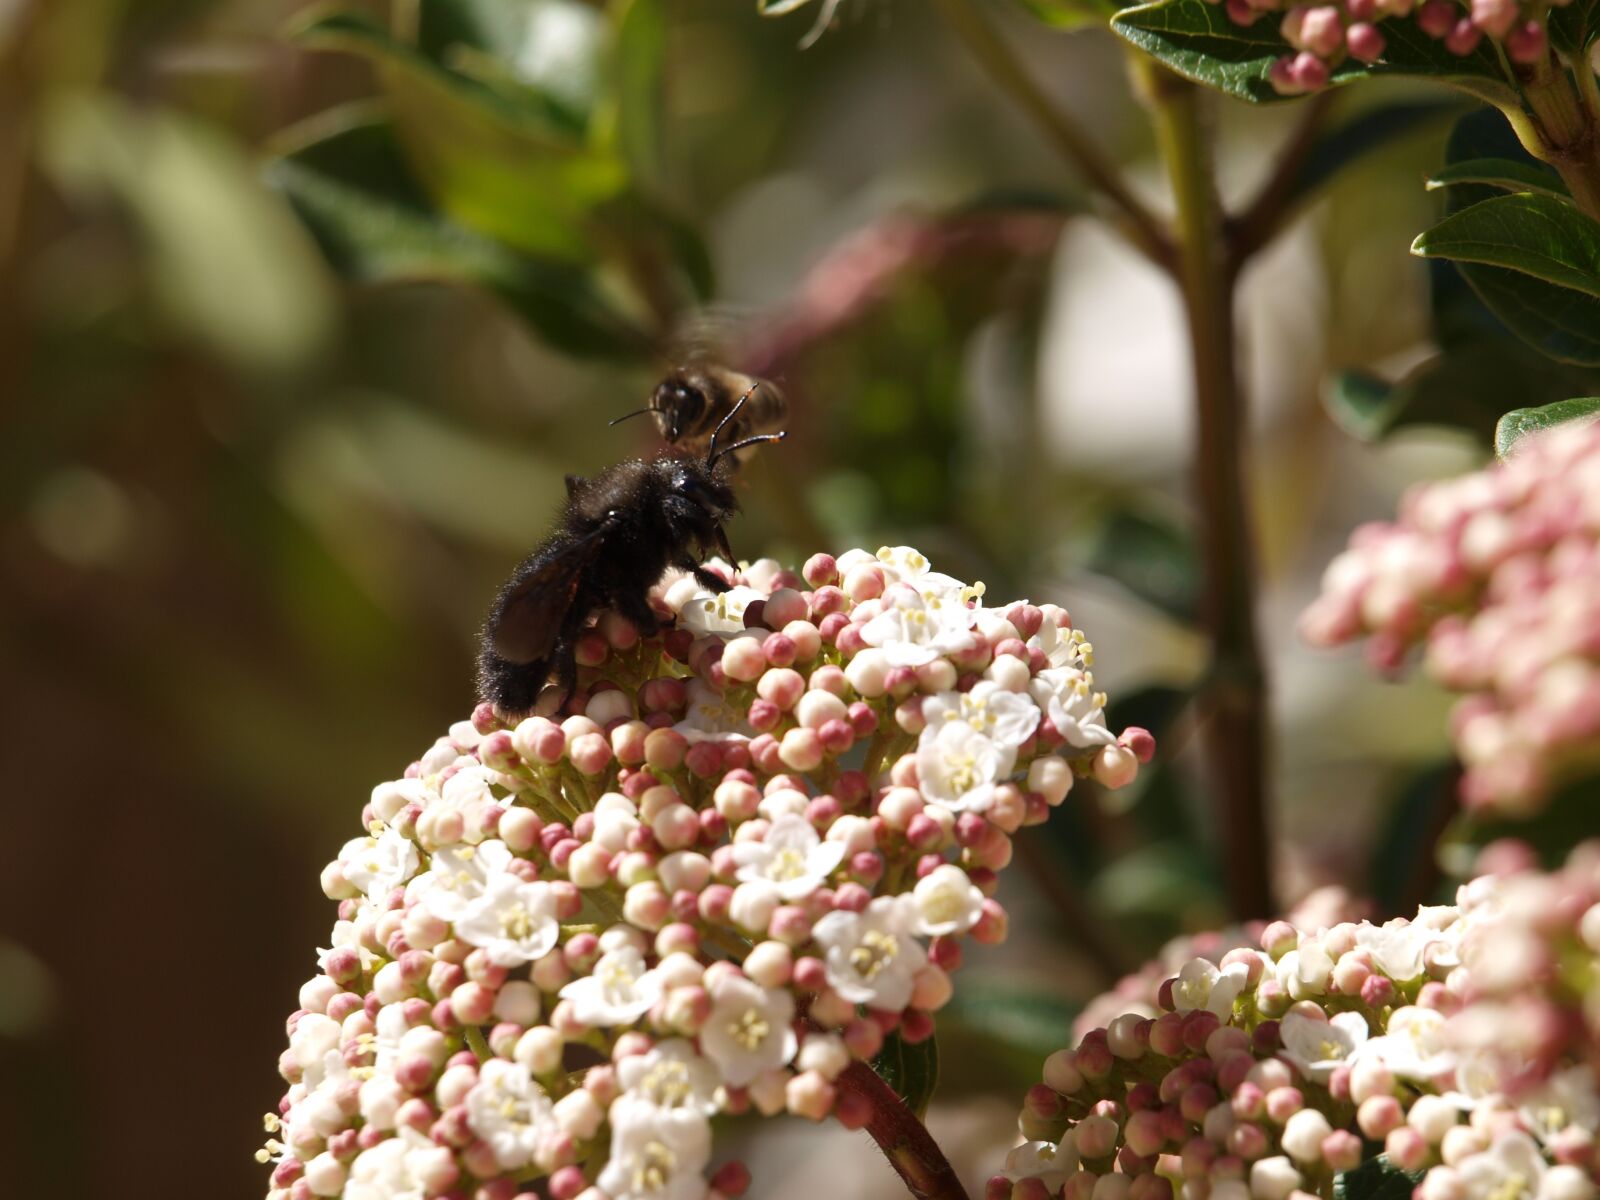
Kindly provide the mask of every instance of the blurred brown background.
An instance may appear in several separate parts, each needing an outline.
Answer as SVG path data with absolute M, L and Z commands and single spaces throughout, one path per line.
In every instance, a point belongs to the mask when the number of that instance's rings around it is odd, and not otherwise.
M 376 89 L 362 60 L 301 49 L 278 36 L 294 0 L 0 0 L 0 628 L 6 760 L 0 870 L 0 1194 L 22 1196 L 258 1194 L 259 1115 L 275 1104 L 282 1023 L 334 917 L 316 873 L 354 829 L 364 797 L 470 709 L 474 629 L 499 578 L 543 533 L 566 471 L 586 471 L 649 443 L 643 423 L 608 430 L 604 421 L 641 403 L 659 366 L 578 361 L 551 349 L 485 291 L 426 282 L 356 287 L 339 280 L 261 169 L 295 123 Z M 679 209 L 696 215 L 718 274 L 717 307 L 743 319 L 733 356 L 766 354 L 796 398 L 795 438 L 753 471 L 733 544 L 748 556 L 910 541 L 954 574 L 988 580 L 990 593 L 1066 603 L 1097 643 L 1100 675 L 1115 699 L 1186 686 L 1200 657 L 1179 616 L 1194 569 L 1185 547 L 1186 377 L 1176 303 L 1163 282 L 1088 218 L 1075 185 L 914 1 L 845 4 L 839 28 L 805 53 L 795 47 L 809 20 L 760 21 L 753 0 L 667 3 L 665 143 Z M 1373 860 L 1422 811 L 1400 802 L 1405 774 L 1443 754 L 1442 702 L 1424 689 L 1371 684 L 1354 663 L 1297 649 L 1291 621 L 1353 521 L 1387 511 L 1403 481 L 1471 463 L 1476 446 L 1423 432 L 1376 450 L 1355 446 L 1319 410 L 1317 389 L 1330 366 L 1404 367 L 1425 353 L 1427 280 L 1403 251 L 1432 208 L 1418 184 L 1446 125 L 1423 122 L 1326 191 L 1247 281 L 1245 303 L 1267 593 L 1261 620 L 1274 657 L 1282 895 L 1334 880 L 1368 888 Z M 1079 1004 L 1174 933 L 1224 920 L 1209 824 L 1187 788 L 1186 731 L 1175 730 L 1168 764 L 1128 807 L 1088 797 L 1036 838 L 1004 885 L 1015 937 L 1005 952 L 972 956 L 952 1018 L 940 1021 L 946 1078 L 936 1116 L 975 1178 L 994 1166 L 1020 1092 Z M 996 10 L 1038 74 L 1157 195 L 1160 186 L 1110 38 L 1098 32 L 1042 37 Z M 1226 109 L 1228 185 L 1253 183 L 1285 115 Z M 763 1194 L 814 1189 L 829 1166 L 798 1160 L 806 1140 L 772 1146 Z M 907 260 L 863 293 L 839 265 L 881 262 L 909 243 Z M 972 204 L 989 213 L 952 251 L 943 213 Z M 830 1184 L 853 1194 L 888 1194 L 891 1177 L 867 1168 Z M 1128 587 L 1129 528 L 1148 541 Z

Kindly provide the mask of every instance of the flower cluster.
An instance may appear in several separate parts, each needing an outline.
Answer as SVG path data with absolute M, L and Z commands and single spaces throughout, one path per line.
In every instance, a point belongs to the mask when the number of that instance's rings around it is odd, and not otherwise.
M 1333 1195 L 1334 1179 L 1382 1150 L 1391 1166 L 1423 1175 L 1417 1200 L 1592 1200 L 1596 1192 L 1600 1027 L 1600 842 L 1576 849 L 1561 872 L 1540 874 L 1526 849 L 1497 848 L 1498 870 L 1461 887 L 1454 905 L 1421 908 L 1414 919 L 1299 928 L 1285 920 L 1265 925 L 1253 945 L 1190 961 L 1160 985 L 1154 1015 L 1140 1005 L 1083 1034 L 1074 1049 L 1057 1051 L 1044 1064 L 1043 1082 L 1029 1091 L 1019 1123 L 1025 1139 L 987 1189 L 990 1199 L 1163 1200 L 1179 1190 L 1187 1200 L 1284 1200 Z
M 1378 23 L 1388 18 L 1411 19 L 1424 35 L 1442 43 L 1451 54 L 1462 57 L 1474 52 L 1486 36 L 1499 45 L 1514 63 L 1531 64 L 1542 61 L 1548 53 L 1547 19 L 1550 8 L 1563 6 L 1572 0 L 1554 0 L 1553 5 L 1533 0 L 1341 0 L 1313 5 L 1301 0 L 1211 0 L 1222 5 L 1233 24 L 1247 27 L 1262 19 L 1276 17 L 1280 33 L 1295 51 L 1274 62 L 1269 77 L 1275 89 L 1286 96 L 1317 91 L 1327 85 L 1335 69 L 1349 58 L 1368 64 L 1382 59 L 1387 41 Z
M 510 724 L 486 704 L 369 800 L 364 826 L 321 877 L 340 914 L 316 976 L 302 987 L 279 1068 L 290 1087 L 268 1122 L 273 1200 L 455 1196 L 505 1200 L 539 1190 L 557 1200 L 685 1200 L 742 1193 L 749 1173 L 736 1162 L 711 1171 L 713 1113 L 789 1113 L 861 1127 L 871 1104 L 840 1079 L 893 1035 L 911 1043 L 929 1037 L 968 938 L 1001 941 L 1008 919 L 993 894 L 1017 829 L 1043 821 L 1083 773 L 1122 787 L 1153 747 L 1146 731 L 1111 732 L 1089 668 L 1093 650 L 1060 609 L 1019 602 L 997 609 L 907 547 L 811 558 L 801 577 L 763 560 L 739 571 L 712 563 L 733 588 L 714 596 L 685 575 L 656 590 L 667 628 L 650 639 L 609 613 L 579 640 L 580 685 L 563 707 Z
M 1452 715 L 1453 741 L 1464 765 L 1463 798 L 1470 806 L 1521 815 L 1542 806 L 1551 786 L 1584 771 L 1600 754 L 1600 425 L 1565 426 L 1526 441 L 1510 458 L 1475 474 L 1413 488 L 1403 500 L 1398 522 L 1365 525 L 1353 533 L 1349 548 L 1328 565 L 1320 595 L 1301 617 L 1302 634 L 1316 644 L 1331 645 L 1369 634 L 1368 654 L 1383 669 L 1394 670 L 1412 645 L 1425 644 L 1425 668 L 1445 686 L 1465 694 Z

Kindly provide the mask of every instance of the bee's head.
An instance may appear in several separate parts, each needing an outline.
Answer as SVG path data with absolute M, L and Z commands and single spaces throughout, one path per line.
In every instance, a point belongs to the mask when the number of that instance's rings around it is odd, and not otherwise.
M 685 432 L 697 426 L 707 406 L 706 397 L 702 389 L 691 382 L 681 373 L 674 373 L 663 380 L 652 394 L 649 406 L 655 417 L 658 429 L 665 440 L 675 444 Z

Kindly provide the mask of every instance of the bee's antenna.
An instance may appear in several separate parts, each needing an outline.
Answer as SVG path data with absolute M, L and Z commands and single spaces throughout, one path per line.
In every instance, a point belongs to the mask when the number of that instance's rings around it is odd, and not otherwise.
M 761 381 L 756 380 L 732 407 L 719 423 L 714 431 L 709 444 L 706 464 L 708 469 L 713 466 L 721 455 L 717 446 L 718 437 L 726 426 L 731 422 L 745 403 L 760 385 Z
M 756 435 L 746 438 L 720 450 L 717 455 L 718 458 L 732 454 L 743 448 L 757 444 L 782 441 L 787 437 L 787 430 L 778 432 Z M 714 466 L 717 459 L 713 458 L 707 465 Z
M 609 422 L 607 426 L 614 426 L 631 418 L 650 413 L 654 411 L 651 407 L 647 406 L 619 417 Z

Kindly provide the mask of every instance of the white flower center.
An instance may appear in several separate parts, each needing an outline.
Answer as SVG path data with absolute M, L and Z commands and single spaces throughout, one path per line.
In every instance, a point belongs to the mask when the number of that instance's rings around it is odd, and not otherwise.
M 893 961 L 899 951 L 895 937 L 878 930 L 868 930 L 862 937 L 859 944 L 850 952 L 850 963 L 860 977 L 870 983 L 878 974 Z
M 928 895 L 921 905 L 925 919 L 933 923 L 943 923 L 957 919 L 964 910 L 963 898 L 952 889 L 941 889 Z
M 508 939 L 520 941 L 530 936 L 536 925 L 535 919 L 524 904 L 518 903 L 507 908 L 500 916 L 501 931 Z
M 671 1179 L 677 1160 L 670 1148 L 660 1141 L 650 1141 L 640 1154 L 633 1175 L 634 1191 L 656 1192 L 662 1190 Z
M 692 1098 L 693 1090 L 685 1064 L 675 1060 L 663 1060 L 650 1069 L 641 1082 L 641 1089 L 664 1107 L 674 1107 Z
M 766 872 L 768 878 L 775 881 L 783 882 L 801 878 L 806 874 L 806 855 L 795 847 L 786 847 L 776 852 L 769 865 Z
M 771 1027 L 764 1014 L 756 1007 L 749 1007 L 728 1024 L 727 1031 L 733 1041 L 747 1051 L 753 1051 L 758 1048 L 771 1032 Z
M 1499 1184 L 1487 1193 L 1485 1200 L 1516 1200 L 1528 1193 L 1527 1179 L 1522 1173 L 1513 1171 L 1507 1173 Z

